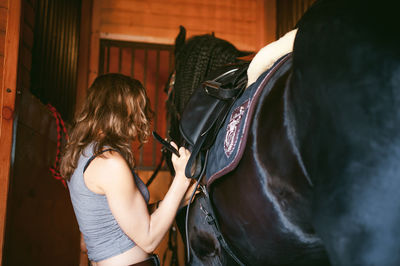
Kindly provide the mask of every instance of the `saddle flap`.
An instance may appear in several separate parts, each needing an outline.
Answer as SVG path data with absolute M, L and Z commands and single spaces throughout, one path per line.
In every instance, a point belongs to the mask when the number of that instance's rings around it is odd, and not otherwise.
M 240 94 L 243 91 L 245 82 L 238 82 L 238 77 L 243 76 L 243 72 L 246 73 L 247 65 L 244 69 L 242 65 L 227 65 L 217 73 L 213 73 L 216 78 L 203 82 L 200 87 L 195 90 L 185 107 L 179 126 L 181 134 L 188 143 L 193 146 L 199 138 L 208 134 L 215 124 L 223 118 L 228 110 L 228 108 L 232 103 Z
M 222 104 L 218 101 L 211 101 L 207 98 L 210 98 L 204 90 L 200 90 L 197 96 L 195 101 L 189 101 L 183 114 L 179 128 L 181 133 L 185 139 L 189 144 L 194 145 L 197 139 L 207 131 L 217 118 L 218 108 Z

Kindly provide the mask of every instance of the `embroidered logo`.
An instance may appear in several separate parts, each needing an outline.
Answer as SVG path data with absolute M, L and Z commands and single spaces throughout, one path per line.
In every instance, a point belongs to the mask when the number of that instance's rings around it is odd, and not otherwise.
M 235 108 L 230 117 L 230 119 L 226 129 L 226 132 L 224 144 L 224 151 L 227 157 L 229 158 L 234 150 L 236 146 L 240 129 L 240 127 L 244 113 L 245 113 L 249 106 L 249 100 L 246 100 L 243 104 Z

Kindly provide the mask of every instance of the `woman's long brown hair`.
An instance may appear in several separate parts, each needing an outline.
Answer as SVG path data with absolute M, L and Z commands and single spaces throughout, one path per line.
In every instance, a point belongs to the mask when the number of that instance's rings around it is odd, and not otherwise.
M 69 180 L 77 166 L 78 159 L 87 145 L 94 142 L 94 153 L 99 153 L 106 146 L 118 150 L 124 157 L 133 169 L 135 162 L 131 146 L 133 141 L 137 140 L 142 144 L 146 141 L 150 133 L 150 120 L 152 113 L 148 99 L 145 90 L 140 82 L 125 75 L 112 73 L 98 76 L 89 89 L 87 98 L 81 111 L 76 118 L 65 151 L 61 160 L 60 171 L 63 178 Z

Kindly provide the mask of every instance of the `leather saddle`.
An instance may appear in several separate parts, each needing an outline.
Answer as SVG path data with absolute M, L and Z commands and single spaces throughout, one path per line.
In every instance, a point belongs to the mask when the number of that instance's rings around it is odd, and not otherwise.
M 219 130 L 223 124 L 232 105 L 245 89 L 247 82 L 247 73 L 248 63 L 243 63 L 239 64 L 233 64 L 225 66 L 212 73 L 212 77 L 208 79 L 199 86 L 190 97 L 182 115 L 179 126 L 181 134 L 190 147 L 191 151 L 191 156 L 187 164 L 185 171 L 186 176 L 197 179 L 203 175 L 207 160 L 208 155 L 208 151 L 214 142 Z

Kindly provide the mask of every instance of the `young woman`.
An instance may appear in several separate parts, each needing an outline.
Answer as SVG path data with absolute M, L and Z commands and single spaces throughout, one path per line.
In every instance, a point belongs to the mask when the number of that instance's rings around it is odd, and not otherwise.
M 145 90 L 139 81 L 120 74 L 107 74 L 98 77 L 88 91 L 88 96 L 82 110 L 77 117 L 64 153 L 61 163 L 61 173 L 67 181 L 73 206 L 88 252 L 88 256 L 93 265 L 103 266 L 114 265 L 157 265 L 156 258 L 152 254 L 170 227 L 188 189 L 191 181 L 185 176 L 184 171 L 188 159 L 190 155 L 189 151 L 183 148 L 179 149 L 180 157 L 173 155 L 172 160 L 176 174 L 174 179 L 165 197 L 157 209 L 149 214 L 148 207 L 149 193 L 145 185 L 132 170 L 135 165 L 134 158 L 131 148 L 132 141 L 137 140 L 141 143 L 145 143 L 150 131 L 150 121 L 151 112 Z

